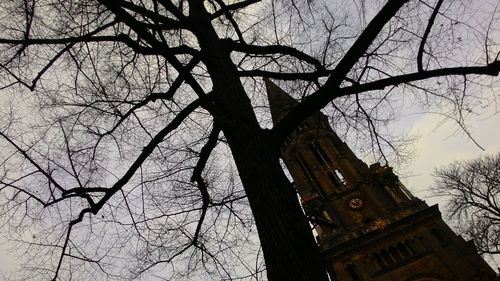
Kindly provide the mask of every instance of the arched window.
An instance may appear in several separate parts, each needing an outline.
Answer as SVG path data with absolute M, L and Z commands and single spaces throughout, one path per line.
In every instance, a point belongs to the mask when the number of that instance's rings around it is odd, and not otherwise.
M 414 247 L 413 248 L 412 241 L 408 239 L 406 240 L 405 241 L 405 245 L 407 246 L 409 253 L 410 251 L 411 256 L 413 256 L 417 254 L 417 252 Z
M 389 266 L 393 265 L 394 263 L 395 265 L 395 262 L 390 255 L 388 251 L 384 249 L 380 252 L 383 260 L 384 260 L 385 264 L 387 264 Z
M 384 262 L 381 257 L 378 253 L 374 253 L 372 256 L 372 260 L 374 263 L 374 264 L 378 271 L 381 270 L 387 266 Z
M 337 169 L 333 172 L 335 172 L 335 174 L 342 184 L 345 184 L 345 179 L 341 172 L 339 172 L 341 171 Z
M 321 187 L 316 178 L 312 170 L 310 169 L 302 155 L 299 153 L 296 158 L 299 169 L 303 175 L 303 176 L 306 180 L 309 187 L 309 191 L 312 192 L 317 192 L 320 196 L 325 197 L 326 197 L 326 193 L 325 192 Z
M 406 246 L 405 244 L 404 246 L 404 244 L 400 242 L 401 243 L 397 243 L 397 247 L 399 251 L 405 259 L 411 257 L 411 255 L 409 251 Z
M 392 256 L 397 262 L 401 262 L 403 259 L 404 261 L 404 259 L 399 252 L 396 247 L 391 246 L 390 248 L 389 246 L 389 252 Z

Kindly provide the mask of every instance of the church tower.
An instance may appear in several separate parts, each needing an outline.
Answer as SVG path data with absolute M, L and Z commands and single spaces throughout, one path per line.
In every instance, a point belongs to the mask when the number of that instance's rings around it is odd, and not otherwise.
M 382 166 L 377 163 L 368 166 L 356 156 L 329 126 L 327 117 L 320 112 L 316 112 L 302 123 L 287 139 L 281 150 L 281 156 L 293 179 L 305 213 L 317 234 L 316 238 L 321 252 L 326 262 L 332 280 L 350 281 L 449 281 L 496 280 L 495 273 L 478 254 L 472 241 L 466 241 L 454 233 L 442 219 L 437 205 L 429 206 L 423 201 L 413 196 L 398 179 L 389 166 Z M 298 102 L 266 78 L 265 82 L 274 125 L 280 121 Z

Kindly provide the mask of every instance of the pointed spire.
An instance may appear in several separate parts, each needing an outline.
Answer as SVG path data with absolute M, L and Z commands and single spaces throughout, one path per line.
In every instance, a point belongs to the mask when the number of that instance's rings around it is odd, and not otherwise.
M 267 94 L 270 108 L 273 122 L 273 124 L 277 124 L 282 118 L 296 106 L 300 103 L 293 98 L 278 86 L 267 78 L 263 78 L 266 86 Z
M 330 126 L 328 120 L 327 116 L 319 111 L 317 111 L 302 122 L 311 130 L 316 130 L 320 128 L 327 130 L 331 140 L 332 140 L 334 145 L 341 154 L 345 155 L 352 160 L 352 162 L 357 170 L 359 170 L 361 174 L 366 174 L 368 170 L 367 165 L 354 154 L 347 144 L 340 139 Z M 301 103 L 292 97 L 278 86 L 267 78 L 263 78 L 266 86 L 267 93 L 273 124 L 275 125 L 285 117 L 292 109 Z

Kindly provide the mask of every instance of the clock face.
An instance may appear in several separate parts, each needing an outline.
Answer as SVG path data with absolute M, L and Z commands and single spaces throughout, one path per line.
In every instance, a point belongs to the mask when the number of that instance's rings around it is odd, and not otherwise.
M 362 207 L 363 205 L 363 201 L 359 198 L 352 198 L 348 203 L 349 207 L 352 209 L 358 209 Z

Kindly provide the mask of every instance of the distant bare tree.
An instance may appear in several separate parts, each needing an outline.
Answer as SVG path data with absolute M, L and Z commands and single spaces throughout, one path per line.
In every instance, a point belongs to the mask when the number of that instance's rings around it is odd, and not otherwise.
M 390 121 L 409 101 L 414 108 L 446 115 L 464 127 L 467 115 L 483 110 L 495 97 L 491 87 L 500 70 L 497 1 L 481 1 L 482 8 L 470 7 L 474 1 L 414 0 L 363 1 L 291 0 L 0 0 L 0 226 L 3 234 L 15 243 L 17 254 L 26 253 L 22 280 L 117 280 L 145 278 L 186 279 L 304 280 L 324 281 L 329 280 L 309 224 L 302 211 L 297 195 L 279 160 L 280 148 L 286 138 L 311 114 L 324 108 L 339 135 L 369 142 L 364 152 L 383 162 L 387 150 L 398 147 L 386 129 Z M 262 80 L 266 76 L 291 92 L 301 103 L 277 124 L 271 124 Z
M 468 238 L 473 240 L 480 253 L 485 254 L 492 254 L 496 255 L 500 254 L 500 154 L 492 156 L 486 156 L 467 161 L 457 161 L 444 168 L 436 170 L 435 174 L 436 180 L 433 189 L 434 194 L 444 197 L 447 201 L 447 210 L 449 217 L 455 221 L 459 231 Z

